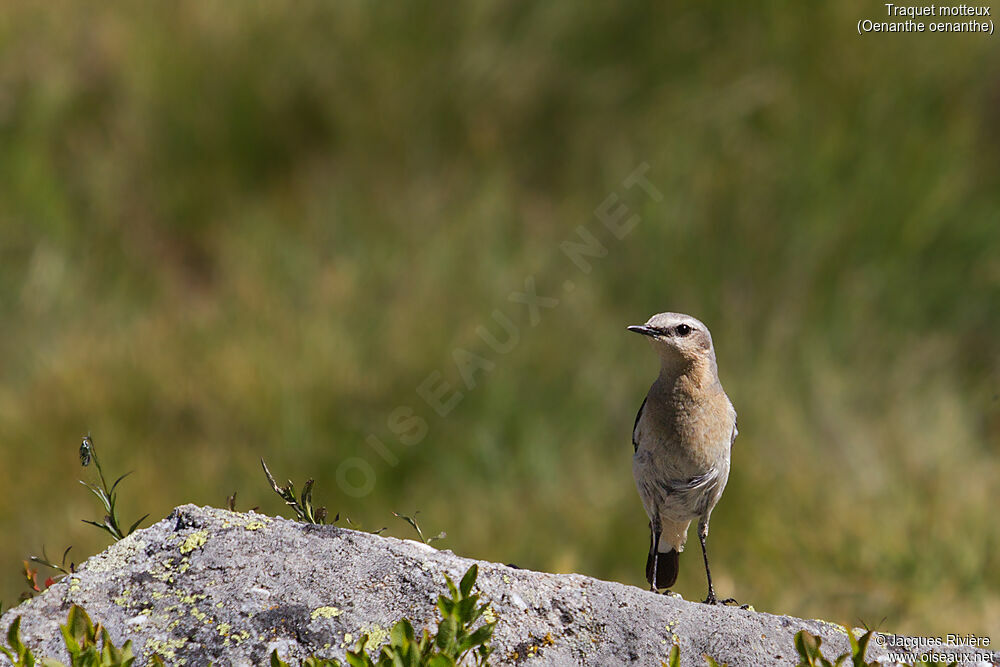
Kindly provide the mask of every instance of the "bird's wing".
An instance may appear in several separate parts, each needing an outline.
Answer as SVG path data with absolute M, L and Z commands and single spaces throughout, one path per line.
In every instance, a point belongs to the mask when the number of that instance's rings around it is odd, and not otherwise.
M 675 493 L 703 489 L 708 487 L 716 481 L 718 477 L 718 470 L 713 468 L 706 473 L 682 480 L 667 480 L 661 485 L 664 489 Z
M 736 438 L 739 433 L 738 428 L 738 416 L 731 402 L 729 404 L 729 408 L 732 414 L 733 422 L 733 428 L 731 437 L 730 448 L 732 449 Z
M 644 399 L 637 413 L 634 424 L 632 436 L 632 440 L 635 452 L 638 448 L 637 428 L 648 398 L 648 394 Z

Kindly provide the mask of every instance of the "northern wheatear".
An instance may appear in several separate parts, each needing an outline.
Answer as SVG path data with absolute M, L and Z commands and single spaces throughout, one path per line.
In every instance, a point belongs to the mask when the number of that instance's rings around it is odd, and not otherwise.
M 675 583 L 679 566 L 678 555 L 684 548 L 691 520 L 699 519 L 698 531 L 704 558 L 708 587 L 707 604 L 719 603 L 713 587 L 706 548 L 710 514 L 722 495 L 729 476 L 731 448 L 737 434 L 736 413 L 719 380 L 715 353 L 710 332 L 702 322 L 690 316 L 677 313 L 659 313 L 643 325 L 629 326 L 627 330 L 646 335 L 660 360 L 660 371 L 637 414 L 633 432 L 633 472 L 639 494 L 650 521 L 651 540 L 645 575 L 653 591 L 667 589 Z

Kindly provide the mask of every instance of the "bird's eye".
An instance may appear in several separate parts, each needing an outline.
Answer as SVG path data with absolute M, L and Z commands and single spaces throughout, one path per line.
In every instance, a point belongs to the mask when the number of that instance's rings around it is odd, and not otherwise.
M 686 324 L 681 324 L 676 327 L 675 331 L 676 331 L 677 335 L 682 336 L 687 336 L 691 331 L 691 327 Z

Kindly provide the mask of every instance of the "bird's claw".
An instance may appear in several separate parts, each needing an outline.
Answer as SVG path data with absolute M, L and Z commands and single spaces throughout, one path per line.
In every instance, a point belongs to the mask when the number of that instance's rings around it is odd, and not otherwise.
M 703 602 L 703 604 L 729 606 L 738 606 L 742 609 L 748 609 L 749 605 L 739 605 L 738 601 L 734 598 L 718 599 L 712 591 Z

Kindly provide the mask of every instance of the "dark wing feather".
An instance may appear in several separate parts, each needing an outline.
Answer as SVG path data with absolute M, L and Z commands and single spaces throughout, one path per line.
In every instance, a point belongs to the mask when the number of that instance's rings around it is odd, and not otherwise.
M 638 448 L 638 442 L 636 438 L 636 430 L 644 408 L 648 399 L 648 395 L 644 399 L 636 415 L 635 422 L 633 427 L 632 440 L 635 452 Z

